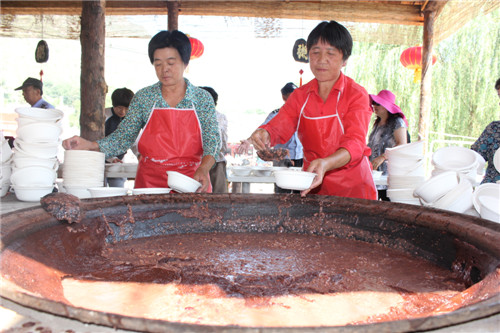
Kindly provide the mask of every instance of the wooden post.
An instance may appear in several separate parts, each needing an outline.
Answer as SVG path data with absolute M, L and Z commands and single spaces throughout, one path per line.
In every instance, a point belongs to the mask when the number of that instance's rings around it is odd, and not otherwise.
M 105 0 L 95 0 L 91 1 L 82 1 L 81 32 L 80 40 L 81 44 L 81 96 L 80 134 L 83 138 L 93 141 L 104 137 L 105 120 L 104 116 L 105 102 L 105 98 L 107 91 L 107 87 L 104 76 L 105 50 Z
M 171 0 L 167 2 L 168 20 L 168 29 L 169 31 L 178 30 L 178 20 L 179 6 L 179 2 L 176 0 Z

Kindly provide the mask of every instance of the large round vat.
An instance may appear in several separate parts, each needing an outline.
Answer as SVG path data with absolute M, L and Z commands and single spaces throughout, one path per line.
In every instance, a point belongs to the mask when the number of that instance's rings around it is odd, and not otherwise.
M 385 332 L 430 330 L 460 324 L 500 314 L 500 225 L 475 217 L 424 207 L 337 197 L 285 195 L 235 195 L 161 194 L 81 200 L 81 207 L 84 217 L 80 223 L 69 224 L 56 219 L 39 206 L 3 215 L 1 222 L 1 296 L 27 307 L 89 323 L 131 330 L 153 332 L 324 332 L 367 331 Z M 306 262 L 314 265 L 315 255 L 298 262 L 293 256 L 301 251 L 308 254 L 308 244 L 359 244 L 373 250 L 386 249 L 384 261 L 391 262 L 392 256 L 413 258 L 430 263 L 436 272 L 449 272 L 450 280 L 443 283 L 464 286 L 434 309 L 423 303 L 417 314 L 387 316 L 360 323 L 350 322 L 346 325 L 271 326 L 241 325 L 237 322 L 230 325 L 216 325 L 168 320 L 134 315 L 134 306 L 142 307 L 154 303 L 157 311 L 157 299 L 108 308 L 99 307 L 98 290 L 119 292 L 125 284 L 135 284 L 137 294 L 160 288 L 165 280 L 183 284 L 183 290 L 211 292 L 218 286 L 218 302 L 221 293 L 232 299 L 245 298 L 245 291 L 234 289 L 239 277 L 233 272 L 225 273 L 224 278 L 204 275 L 190 266 L 191 257 L 174 257 L 174 246 L 197 248 L 197 244 L 184 244 L 183 236 L 200 235 L 200 250 L 219 237 L 231 239 L 238 235 L 251 237 L 255 251 L 266 249 L 269 258 L 278 252 L 280 260 L 267 268 L 282 266 L 291 271 Z M 262 276 L 249 282 L 248 275 L 244 286 L 251 295 L 245 304 L 252 308 L 268 306 L 261 301 L 286 296 L 291 289 L 281 288 L 281 284 L 290 287 L 295 276 L 281 272 L 278 277 L 269 275 L 265 266 L 255 268 Z M 311 303 L 317 300 L 309 293 L 316 288 L 316 279 L 339 285 L 347 281 L 348 271 L 325 279 L 320 275 L 300 276 L 313 282 L 302 289 L 292 288 L 295 294 Z M 425 290 L 429 284 L 423 284 L 418 291 L 408 289 L 408 285 L 394 283 L 391 287 L 400 295 L 416 300 L 420 293 L 442 295 L 440 290 Z M 148 258 L 138 260 L 135 264 L 142 267 L 140 272 L 131 268 L 134 251 L 140 252 L 140 247 L 151 256 L 160 255 L 156 265 L 148 266 Z M 133 253 L 114 267 L 122 271 L 110 273 L 104 265 L 108 262 L 105 254 L 114 253 L 115 262 L 126 251 Z M 388 290 L 373 284 L 368 289 L 363 285 L 349 293 L 355 298 L 365 292 L 382 293 Z M 231 258 L 223 251 L 227 265 L 255 254 L 232 249 Z M 164 269 L 171 266 L 191 268 L 191 280 L 185 279 L 185 273 Z M 283 240 L 278 249 L 269 250 L 266 244 L 270 237 Z M 177 290 L 163 304 L 183 301 Z M 287 257 L 287 242 L 295 244 L 294 252 Z M 433 280 L 431 273 L 422 273 L 418 280 Z M 339 311 L 325 303 L 321 311 Z M 96 270 L 90 273 L 82 269 L 91 266 Z M 84 302 L 85 294 L 90 294 L 92 301 Z M 366 266 L 377 266 L 382 264 L 366 262 Z M 182 304 L 183 311 L 195 310 Z M 283 266 L 287 260 L 296 266 Z M 321 293 L 326 294 L 337 290 L 332 288 Z M 330 260 L 337 260 L 335 250 Z M 157 245 L 148 247 L 154 239 Z M 318 259 L 325 253 L 322 247 Z M 268 290 L 263 285 L 277 287 Z M 164 245 L 167 239 L 175 242 Z M 240 271 L 250 270 L 240 267 Z

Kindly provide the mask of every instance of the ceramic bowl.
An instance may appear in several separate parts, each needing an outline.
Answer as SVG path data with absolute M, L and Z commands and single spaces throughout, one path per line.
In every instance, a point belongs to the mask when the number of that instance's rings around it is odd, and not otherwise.
M 22 155 L 18 155 L 16 154 L 13 159 L 13 165 L 17 168 L 22 168 L 32 166 L 42 166 L 56 170 L 57 170 L 59 165 L 58 162 L 57 158 L 39 158 L 26 156 Z
M 296 190 L 300 191 L 308 189 L 311 185 L 316 175 L 315 173 L 293 170 L 278 170 L 274 172 L 276 185 L 280 187 L 285 189 Z
M 42 143 L 53 143 L 58 142 L 60 135 L 62 131 L 62 128 L 52 123 L 40 122 L 26 125 L 18 127 L 16 132 L 17 136 L 16 141 L 20 139 L 25 142 Z
M 172 189 L 178 192 L 183 193 L 192 193 L 196 191 L 202 184 L 192 178 L 175 171 L 167 171 L 168 179 L 168 186 Z
M 10 163 L 2 163 L 1 168 L 0 179 L 0 183 L 3 184 L 10 184 L 10 179 L 12 172 L 12 167 Z
M 62 118 L 64 114 L 61 110 L 55 109 L 47 109 L 28 107 L 21 107 L 14 110 L 20 117 L 24 117 L 34 119 L 46 121 L 56 121 Z
M 478 161 L 477 157 L 475 152 L 470 149 L 462 147 L 455 146 L 439 148 L 432 156 L 432 163 L 437 167 L 444 170 L 450 170 L 466 172 L 472 169 L 476 170 Z
M 435 202 L 433 206 L 436 208 L 443 209 L 460 213 L 463 213 L 473 207 L 472 197 L 473 195 L 473 189 L 471 184 L 466 178 L 462 176 L 458 185 L 447 193 L 445 195 Z
M 21 201 L 34 202 L 39 202 L 40 198 L 48 194 L 52 193 L 54 187 L 53 185 L 47 186 L 28 186 L 12 185 L 15 194 L 17 199 Z
M 479 198 L 483 196 L 496 197 L 500 199 L 500 184 L 492 183 L 484 183 L 475 188 L 472 199 L 474 208 L 476 209 L 479 214 L 481 214 L 481 206 L 479 202 Z
M 414 157 L 423 156 L 424 141 L 418 141 L 407 144 L 400 145 L 392 148 L 387 148 L 385 152 L 386 156 L 389 158 L 392 156 L 408 157 Z
M 499 196 L 493 197 L 495 196 L 482 196 L 478 198 L 480 206 L 480 214 L 481 218 L 489 220 L 500 224 L 500 207 L 499 202 L 500 198 Z
M 252 171 L 251 167 L 245 166 L 233 166 L 231 169 L 232 173 L 236 176 L 248 176 L 250 175 Z
M 273 169 L 272 167 L 262 166 L 254 166 L 256 167 L 252 167 L 252 173 L 256 176 L 266 176 L 264 177 L 270 176 L 272 175 Z
M 419 197 L 423 199 L 426 203 L 432 204 L 458 185 L 459 179 L 457 172 L 453 171 L 448 171 L 440 174 L 429 179 L 422 184 L 415 188 L 414 195 Z
M 15 149 L 25 155 L 41 158 L 52 158 L 56 157 L 61 143 L 60 140 L 53 143 L 43 143 L 25 142 L 20 139 L 16 139 L 14 142 Z
M 57 175 L 55 170 L 53 169 L 41 166 L 31 166 L 29 167 L 21 168 L 13 170 L 10 179 L 12 184 L 18 186 L 50 186 L 54 184 Z
M 90 193 L 93 198 L 105 197 L 122 196 L 127 195 L 128 190 L 127 188 L 115 187 L 91 187 L 87 189 Z
M 1 162 L 4 163 L 8 161 L 11 157 L 13 154 L 13 152 L 7 140 L 3 140 L 2 139 L 1 154 Z M 3 137 L 1 138 L 3 139 Z
M 132 194 L 134 195 L 147 194 L 164 194 L 172 192 L 170 188 L 136 188 L 132 190 Z

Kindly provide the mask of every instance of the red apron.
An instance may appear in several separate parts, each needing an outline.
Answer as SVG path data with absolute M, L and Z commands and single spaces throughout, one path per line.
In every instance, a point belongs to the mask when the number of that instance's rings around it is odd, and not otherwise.
M 168 187 L 168 177 L 165 171 L 176 171 L 193 178 L 195 172 L 201 163 L 203 152 L 202 136 L 200 124 L 194 108 L 190 109 L 162 108 L 157 108 L 153 107 L 151 114 L 138 142 L 138 150 L 141 155 L 136 176 L 134 188 Z
M 319 158 L 324 158 L 332 154 L 338 150 L 338 144 L 340 136 L 344 135 L 344 130 L 342 122 L 338 114 L 337 108 L 341 93 L 339 92 L 334 114 L 318 117 L 309 117 L 304 112 L 309 96 L 302 107 L 297 128 L 299 138 L 303 145 L 304 163 L 303 169 L 306 170 L 312 161 Z M 377 200 L 377 193 L 372 174 L 372 169 L 368 157 L 370 151 L 368 147 L 364 153 L 365 155 L 357 164 L 346 167 L 346 166 L 326 172 L 323 181 L 321 185 L 313 189 L 310 193 L 315 194 L 370 199 Z

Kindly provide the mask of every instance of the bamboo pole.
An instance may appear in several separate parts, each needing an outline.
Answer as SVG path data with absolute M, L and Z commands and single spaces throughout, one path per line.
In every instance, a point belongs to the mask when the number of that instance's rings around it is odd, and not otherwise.
M 80 135 L 85 139 L 93 141 L 104 137 L 105 120 L 104 116 L 105 102 L 105 98 L 107 91 L 107 87 L 104 76 L 105 50 L 105 0 L 82 1 L 81 32 L 80 40 L 81 44 L 81 77 L 80 77 L 81 89 Z

